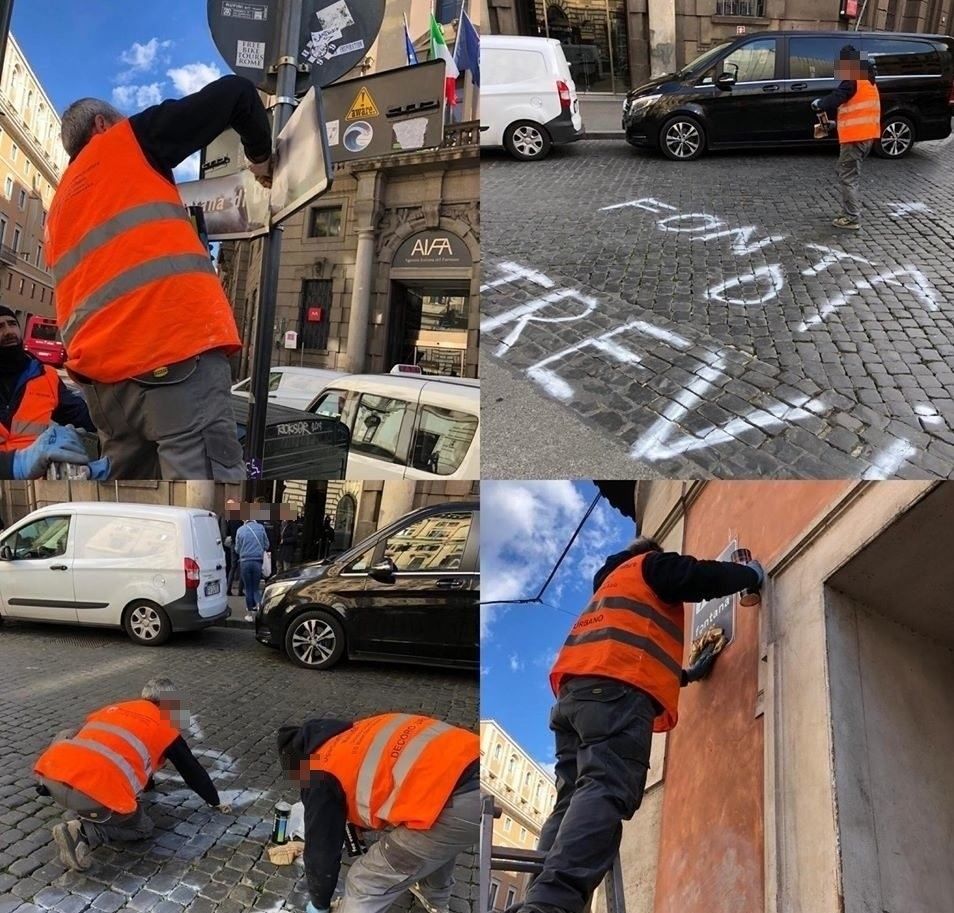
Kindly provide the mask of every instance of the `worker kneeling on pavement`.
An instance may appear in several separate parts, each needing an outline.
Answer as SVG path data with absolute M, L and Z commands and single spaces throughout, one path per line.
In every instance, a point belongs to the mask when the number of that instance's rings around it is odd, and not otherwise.
M 270 183 L 272 152 L 268 117 L 253 83 L 239 76 L 227 76 L 184 98 L 166 101 L 127 118 L 103 100 L 85 98 L 71 104 L 62 117 L 62 140 L 71 161 L 52 201 L 46 228 L 46 256 L 54 276 L 57 317 L 67 354 L 66 369 L 83 385 L 114 478 L 241 481 L 247 476 L 231 407 L 231 374 L 227 356 L 242 348 L 231 307 L 206 248 L 191 221 L 174 182 L 173 169 L 230 127 L 238 132 L 257 180 Z
M 310 898 L 308 913 L 327 913 L 337 884 L 346 825 L 375 830 L 390 829 L 349 869 L 344 896 L 336 913 L 379 913 L 408 891 L 413 891 L 429 913 L 448 910 L 457 855 L 477 845 L 479 825 L 479 740 L 474 733 L 425 716 L 391 713 L 350 722 L 331 719 L 311 720 L 299 727 L 283 727 L 278 734 L 279 753 L 284 770 L 300 784 L 304 813 L 305 838 L 304 863 Z
M 52 832 L 62 863 L 75 870 L 86 870 L 92 865 L 91 851 L 102 844 L 149 838 L 155 826 L 141 805 L 141 794 L 152 787 L 152 775 L 169 759 L 190 788 L 211 806 L 227 813 L 229 807 L 220 805 L 219 795 L 207 772 L 193 755 L 179 729 L 190 719 L 171 680 L 157 677 L 144 686 L 141 699 L 112 704 L 89 715 L 80 729 L 61 732 L 55 741 L 38 759 L 33 769 L 39 780 L 38 791 L 80 817 L 54 825 Z
M 714 660 L 707 650 L 695 665 L 683 671 L 685 604 L 761 587 L 765 575 L 757 561 L 746 564 L 701 560 L 664 551 L 649 538 L 639 538 L 626 551 L 610 556 L 594 579 L 594 596 L 573 627 L 549 675 L 556 701 L 549 724 L 555 735 L 557 794 L 556 806 L 541 831 L 538 848 L 546 854 L 542 870 L 534 879 L 522 907 L 524 913 L 582 913 L 619 849 L 623 820 L 629 820 L 641 804 L 649 766 L 653 731 L 667 731 L 677 724 L 680 687 L 707 675 Z

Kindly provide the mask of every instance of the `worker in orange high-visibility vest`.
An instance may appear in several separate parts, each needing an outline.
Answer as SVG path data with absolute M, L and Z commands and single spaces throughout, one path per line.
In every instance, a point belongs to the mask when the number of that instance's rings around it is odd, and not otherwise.
M 708 674 L 714 658 L 708 653 L 688 670 L 683 670 L 685 602 L 697 602 L 760 587 L 765 576 L 760 565 L 701 560 L 663 551 L 652 539 L 640 538 L 622 552 L 610 556 L 594 578 L 593 597 L 572 628 L 551 671 L 550 684 L 557 699 L 549 724 L 555 735 L 557 801 L 541 832 L 538 848 L 547 855 L 520 908 L 525 913 L 581 913 L 611 865 L 619 847 L 623 821 L 631 818 L 641 803 L 650 760 L 652 734 L 677 725 L 679 688 Z
M 861 202 L 860 191 L 861 165 L 881 135 L 881 108 L 879 91 L 876 84 L 873 66 L 850 44 L 842 48 L 834 69 L 835 75 L 841 81 L 833 92 L 812 102 L 812 109 L 835 117 L 840 148 L 837 172 L 841 186 L 844 211 L 833 220 L 833 225 L 841 229 L 856 230 L 860 229 Z
M 328 913 L 338 878 L 347 827 L 388 831 L 362 857 L 351 864 L 337 913 L 381 913 L 410 890 L 429 913 L 447 913 L 454 881 L 453 874 L 457 856 L 477 846 L 479 826 L 479 739 L 473 732 L 418 714 L 389 713 L 350 722 L 332 719 L 312 719 L 300 727 L 283 727 L 278 734 L 279 757 L 286 772 L 300 786 L 304 812 L 304 866 L 310 898 L 306 913 Z
M 89 458 L 74 430 L 96 431 L 86 405 L 81 397 L 67 388 L 53 367 L 41 363 L 24 349 L 22 333 L 15 311 L 0 304 L 0 479 L 33 478 L 43 474 L 51 461 L 72 461 L 88 462 Z M 58 428 L 52 435 L 44 434 L 58 425 L 67 427 Z M 62 445 L 64 440 L 69 443 L 64 452 Z
M 46 227 L 46 258 L 54 277 L 57 317 L 67 354 L 66 369 L 82 384 L 114 478 L 243 480 L 247 475 L 231 407 L 231 374 L 227 356 L 242 348 L 232 311 L 207 249 L 189 217 L 174 183 L 173 169 L 231 127 L 238 132 L 256 178 L 269 185 L 272 156 L 270 125 L 255 85 L 240 76 L 227 76 L 184 98 L 164 101 L 128 118 L 104 101 L 88 98 L 70 104 L 62 118 L 62 140 L 71 161 L 54 195 Z
M 79 872 L 92 866 L 91 851 L 100 845 L 116 841 L 133 841 L 149 838 L 155 826 L 141 804 L 141 793 L 152 788 L 152 777 L 167 759 L 174 765 L 186 784 L 211 806 L 227 814 L 231 808 L 220 803 L 220 797 L 207 772 L 191 752 L 180 731 L 190 718 L 172 681 L 162 677 L 146 682 L 140 699 L 120 702 L 90 713 L 79 730 L 63 730 L 33 765 L 40 795 L 52 797 L 59 805 L 79 816 L 54 826 L 51 831 L 63 864 Z

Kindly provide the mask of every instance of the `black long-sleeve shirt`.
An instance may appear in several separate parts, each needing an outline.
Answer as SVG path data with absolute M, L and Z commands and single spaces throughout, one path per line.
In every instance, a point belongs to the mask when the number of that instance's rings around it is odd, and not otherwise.
M 167 100 L 130 117 L 130 125 L 148 161 L 164 177 L 173 182 L 172 170 L 191 155 L 205 147 L 230 127 L 240 135 L 247 158 L 254 163 L 266 161 L 272 152 L 271 131 L 267 113 L 253 84 L 242 76 L 230 75 L 210 83 L 198 92 L 182 98 Z
M 179 736 L 169 747 L 165 753 L 165 758 L 174 766 L 186 785 L 211 806 L 218 806 L 220 802 L 219 794 L 208 773 L 192 752 L 182 736 Z
M 819 108 L 831 116 L 835 116 L 837 111 L 838 107 L 850 100 L 857 93 L 857 81 L 853 80 L 843 80 L 839 84 L 831 93 L 819 99 Z
M 673 603 L 692 602 L 729 595 L 759 585 L 758 573 L 745 565 L 729 562 L 702 560 L 672 552 L 649 552 L 643 564 L 643 572 L 647 583 L 662 600 Z M 612 571 L 633 557 L 629 552 L 621 552 L 609 557 L 603 567 L 594 575 L 594 593 Z

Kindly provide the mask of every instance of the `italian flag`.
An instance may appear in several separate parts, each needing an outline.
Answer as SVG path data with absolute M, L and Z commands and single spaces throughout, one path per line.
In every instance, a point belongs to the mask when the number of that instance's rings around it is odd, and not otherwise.
M 430 17 L 430 35 L 431 55 L 432 59 L 441 59 L 445 61 L 446 68 L 445 75 L 445 96 L 449 105 L 453 106 L 457 105 L 456 88 L 456 83 L 459 73 L 458 68 L 447 46 L 441 26 L 432 13 Z

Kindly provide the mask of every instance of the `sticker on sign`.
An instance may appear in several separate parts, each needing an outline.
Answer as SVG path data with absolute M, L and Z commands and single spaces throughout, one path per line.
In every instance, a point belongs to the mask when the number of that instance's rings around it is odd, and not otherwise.
M 329 146 L 335 146 L 339 145 L 340 139 L 340 135 L 339 120 L 333 120 L 326 123 L 326 129 L 327 141 Z
M 238 18 L 256 21 L 267 21 L 268 8 L 267 5 L 239 2 L 235 2 L 235 0 L 223 0 L 221 8 L 223 17 Z
M 255 42 L 238 40 L 237 44 L 236 67 L 240 67 L 260 70 L 264 68 L 265 64 L 265 52 L 266 44 L 263 42 Z
M 361 120 L 366 118 L 379 116 L 379 111 L 372 97 L 366 87 L 361 86 L 359 92 L 346 115 L 346 120 Z

